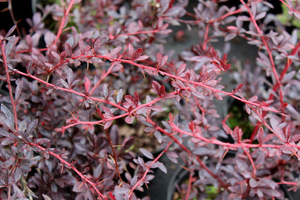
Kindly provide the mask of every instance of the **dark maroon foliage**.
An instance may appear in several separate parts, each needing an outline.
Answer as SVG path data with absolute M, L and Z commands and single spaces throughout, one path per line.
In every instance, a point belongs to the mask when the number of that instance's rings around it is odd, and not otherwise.
M 247 1 L 240 0 L 237 7 L 220 4 L 218 0 L 201 0 L 188 12 L 189 0 L 93 0 L 89 1 L 67 0 L 60 5 L 55 4 L 41 7 L 28 22 L 31 26 L 28 34 L 13 35 L 16 25 L 0 37 L 0 199 L 137 199 L 135 191 L 142 191 L 154 177 L 156 168 L 168 173 L 167 167 L 158 159 L 165 154 L 172 162 L 183 161 L 182 165 L 190 174 L 185 186 L 184 199 L 199 199 L 207 197 L 207 185 L 216 188 L 216 199 L 284 199 L 281 184 L 292 190 L 299 190 L 300 148 L 300 68 L 300 42 L 295 31 L 290 34 L 269 10 L 273 9 L 270 1 L 257 0 Z M 228 125 L 229 117 L 215 107 L 221 101 L 226 101 L 230 98 L 241 102 L 253 131 L 247 138 L 239 125 L 233 128 Z M 185 25 L 190 29 L 197 30 L 198 41 L 177 56 L 163 47 L 168 38 L 172 36 L 172 26 Z M 247 63 L 230 63 L 230 40 L 243 39 L 249 44 L 257 47 L 257 64 L 250 69 Z M 136 137 L 138 130 L 142 130 L 142 137 L 151 143 L 156 143 L 161 152 L 155 157 L 146 144 L 140 148 Z M 290 11 L 291 16 L 300 19 L 299 2 L 288 0 L 280 0 Z M 213 45 L 216 40 L 225 41 L 224 51 L 217 50 Z M 230 79 L 232 87 L 223 84 L 223 79 Z M 127 131 L 129 127 L 137 133 L 133 136 Z

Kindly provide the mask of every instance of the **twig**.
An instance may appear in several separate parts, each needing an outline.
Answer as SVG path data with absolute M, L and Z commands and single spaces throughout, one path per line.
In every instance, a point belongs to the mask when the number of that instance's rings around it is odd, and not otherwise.
M 5 54 L 5 48 L 6 42 L 3 40 L 0 41 L 0 42 L 2 54 L 4 67 L 5 67 L 6 79 L 7 84 L 9 92 L 10 98 L 12 104 L 14 119 L 15 130 L 17 131 L 18 129 L 18 122 L 16 106 L 14 99 L 13 92 L 12 93 L 12 88 L 10 80 L 10 76 L 7 62 L 7 58 Z
M 119 171 L 118 162 L 114 146 L 112 142 L 109 134 L 108 129 L 105 129 L 105 132 L 110 145 L 113 153 L 114 161 L 116 170 L 119 177 L 120 183 L 121 185 L 122 183 L 122 179 Z

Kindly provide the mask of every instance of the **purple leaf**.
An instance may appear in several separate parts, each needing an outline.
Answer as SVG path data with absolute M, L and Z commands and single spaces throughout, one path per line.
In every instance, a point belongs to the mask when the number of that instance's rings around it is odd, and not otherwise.
M 12 52 L 11 51 L 15 45 L 14 41 L 10 41 L 6 44 L 5 49 L 5 54 L 8 55 Z
M 22 172 L 20 168 L 18 167 L 16 167 L 13 176 L 14 174 L 14 181 L 17 182 L 19 181 L 22 175 Z
M 135 61 L 141 61 L 145 60 L 149 58 L 149 56 L 145 55 L 143 55 L 135 59 Z
M 259 58 L 257 58 L 257 61 L 261 63 L 262 65 L 268 67 L 266 68 L 271 68 L 271 63 L 269 59 L 264 53 L 260 52 L 258 52 L 259 56 Z
M 186 64 L 181 64 L 178 69 L 177 74 L 179 75 L 183 73 L 186 67 Z
M 274 134 L 270 134 L 266 135 L 263 139 L 263 142 L 261 143 L 266 143 L 267 142 L 273 138 Z
M 258 183 L 254 178 L 250 178 L 249 183 L 250 187 L 253 188 L 257 187 Z
M 119 130 L 117 125 L 113 125 L 111 128 L 110 133 L 110 137 L 113 144 L 115 145 L 119 144 Z
M 287 139 L 283 131 L 281 131 L 283 130 L 278 127 L 273 127 L 274 133 L 277 134 L 277 135 L 279 138 L 280 139 L 283 141 L 286 141 Z
M 15 25 L 11 27 L 7 33 L 5 37 L 7 38 L 8 37 L 13 33 L 17 26 Z
M 66 57 L 72 57 L 72 47 L 66 42 L 64 46 L 65 51 L 66 55 Z
M 86 188 L 85 183 L 81 182 L 76 182 L 73 187 L 72 191 L 74 192 L 78 192 L 77 193 L 86 191 L 88 188 Z
M 154 131 L 154 135 L 158 142 L 161 143 L 163 139 L 163 138 L 160 132 L 158 131 Z
M 134 116 L 128 115 L 127 115 L 125 119 L 125 122 L 128 124 L 132 124 L 135 118 Z
M 104 126 L 104 129 L 108 129 L 112 124 L 113 120 L 109 120 L 111 121 L 106 122 Z
M 236 164 L 237 168 L 241 171 L 247 171 L 249 169 L 248 164 L 244 161 L 240 159 L 236 159 Z
M 23 87 L 23 81 L 21 80 L 17 85 L 15 93 L 15 100 L 18 100 L 21 94 Z
M 167 169 L 164 165 L 164 164 L 160 162 L 156 162 L 158 163 L 158 168 L 163 172 L 166 174 L 167 174 Z
M 45 38 L 46 45 L 51 45 L 55 39 L 56 37 L 52 32 L 48 31 L 45 35 L 44 40 Z
M 159 94 L 159 91 L 161 86 L 157 81 L 153 81 L 152 84 L 152 89 L 153 87 L 152 92 L 154 92 L 155 94 Z
M 157 94 L 161 97 L 165 96 L 166 94 L 165 90 L 165 86 L 163 85 L 159 88 L 159 93 Z
M 102 106 L 103 111 L 105 112 L 104 116 L 106 117 L 104 118 L 109 118 L 113 117 L 113 115 L 112 111 L 108 108 L 104 106 Z
M 140 152 L 145 156 L 150 159 L 153 159 L 154 158 L 152 154 L 147 150 L 143 148 L 140 148 Z
M 109 54 L 111 57 L 115 57 L 115 55 L 117 55 L 122 49 L 122 47 L 117 47 L 113 49 L 112 49 Z
M 69 84 L 65 81 L 66 80 L 60 79 L 60 81 L 65 88 L 69 88 Z
M 4 122 L 8 128 L 9 127 L 10 129 L 14 129 L 14 119 L 13 115 L 7 107 L 3 104 L 1 104 L 1 108 L 0 109 L 4 114 L 6 116 L 0 115 L 0 121 Z
M 154 179 L 156 177 L 153 175 L 147 175 L 145 179 L 146 182 L 148 182 Z
M 23 191 L 19 188 L 18 187 L 17 185 L 13 183 L 12 186 L 13 184 L 13 188 L 15 195 L 13 196 L 19 197 L 16 199 L 26 199 L 26 197 Z
M 102 43 L 101 38 L 97 38 L 95 42 L 94 43 L 94 52 L 96 53 L 100 50 Z
M 266 194 L 272 197 L 281 197 L 281 193 L 280 192 L 276 190 L 272 190 L 265 188 L 260 188 L 261 191 Z
M 146 126 L 147 126 L 146 129 L 148 127 L 153 128 L 154 127 L 151 123 L 144 120 L 139 120 L 140 122 Z
M 117 97 L 117 103 L 120 103 L 122 101 L 123 95 L 123 91 L 121 88 L 118 92 Z
M 167 151 L 166 154 L 170 161 L 175 162 L 173 163 L 178 163 L 177 159 L 178 157 L 178 156 L 175 152 L 169 151 Z
M 84 85 L 85 87 L 85 91 L 88 93 L 90 89 L 91 85 L 91 81 L 86 77 L 85 76 L 85 81 Z
M 169 56 L 165 56 L 163 57 L 161 53 L 157 53 L 157 58 L 158 68 L 162 67 L 166 64 L 168 57 Z
M 252 101 L 253 102 L 257 100 L 259 98 L 256 96 L 251 97 L 248 101 Z
M 291 140 L 290 142 L 298 142 L 296 141 L 300 140 L 300 134 L 299 133 L 295 135 L 294 135 Z
M 168 131 L 169 132 L 171 132 L 172 128 L 171 127 L 166 121 L 162 121 L 162 123 L 164 126 Z
M 103 94 L 106 99 L 108 96 L 108 88 L 106 83 L 103 88 Z
M 168 59 L 168 56 L 164 56 L 161 61 L 161 66 L 160 64 L 161 67 L 165 65 Z
M 264 18 L 266 16 L 266 12 L 264 12 L 266 11 L 262 12 L 255 16 L 255 20 L 258 20 Z
M 263 143 L 263 139 L 264 131 L 262 127 L 259 127 L 259 129 L 257 133 L 258 142 L 261 144 Z
M 143 53 L 143 49 L 141 48 L 138 49 L 133 53 L 132 58 L 134 60 L 140 57 Z
M 44 199 L 45 200 L 52 200 L 48 195 L 44 194 L 42 194 L 42 195 Z
M 134 48 L 130 42 L 128 45 L 128 51 L 131 58 L 132 58 L 135 50 L 134 49 Z
M 227 34 L 225 38 L 225 40 L 226 42 L 230 40 L 231 40 L 236 37 L 236 34 L 234 33 L 229 33 L 231 34 Z
M 193 154 L 201 156 L 207 155 L 211 155 L 215 154 L 215 151 L 213 150 L 211 150 L 205 147 L 199 147 L 193 150 Z
M 36 119 L 32 121 L 28 126 L 26 132 L 26 134 L 29 134 L 33 132 L 37 127 L 38 123 L 38 119 Z

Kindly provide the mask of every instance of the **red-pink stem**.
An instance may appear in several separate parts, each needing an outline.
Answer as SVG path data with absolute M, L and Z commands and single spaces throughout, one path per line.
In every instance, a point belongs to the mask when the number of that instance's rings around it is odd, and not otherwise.
M 8 0 L 8 7 L 10 14 L 12 20 L 15 25 L 16 25 L 16 29 L 18 34 L 21 39 L 22 37 L 20 30 L 18 26 L 18 21 L 16 21 L 13 10 L 12 5 L 12 0 Z
M 280 75 L 280 79 L 279 79 L 281 82 L 284 76 L 287 72 L 292 63 L 292 60 L 290 59 L 288 59 L 284 69 L 283 70 Z M 300 40 L 292 51 L 290 55 L 295 55 L 300 47 Z
M 249 159 L 251 164 L 253 168 L 253 177 L 257 176 L 256 175 L 256 167 L 252 158 L 248 151 L 248 149 L 243 148 L 244 151 Z
M 131 33 L 127 33 L 121 34 L 115 36 L 111 35 L 109 35 L 109 39 L 115 39 L 119 37 L 124 36 L 136 35 L 143 34 L 156 33 L 162 31 L 160 30 L 150 30 L 148 31 L 140 31 Z
M 5 69 L 6 76 L 6 80 L 9 92 L 10 98 L 12 105 L 14 118 L 14 122 L 15 130 L 18 131 L 18 122 L 16 106 L 14 99 L 14 98 L 11 85 L 10 79 L 9 68 L 8 70 L 7 60 L 5 52 L 5 44 L 6 44 L 4 40 L 1 40 L 0 42 L 2 54 L 3 62 Z
M 193 182 L 193 171 L 190 171 L 189 174 L 189 178 L 187 191 L 185 196 L 185 200 L 188 200 L 190 195 L 192 182 Z
M 230 92 L 219 90 L 209 86 L 202 82 L 199 82 L 191 81 L 185 78 L 179 77 L 179 76 L 168 73 L 161 70 L 158 70 L 159 73 L 163 75 L 167 76 L 171 78 L 177 79 L 183 82 L 203 87 L 214 92 L 215 93 L 221 93 L 236 99 L 246 104 L 247 104 L 263 108 L 264 109 L 272 112 L 279 113 L 279 111 L 277 110 L 266 107 L 258 103 L 252 102 L 247 101 L 247 100 L 242 98 L 235 95 Z M 123 59 L 117 58 L 113 59 L 108 56 L 98 55 L 89 56 L 87 55 L 80 55 L 78 56 L 70 58 L 73 59 L 77 59 L 80 57 L 84 57 L 89 58 L 96 57 L 108 60 L 109 60 L 113 61 L 111 62 L 118 61 L 122 63 L 127 63 L 138 67 L 142 69 L 147 69 L 153 71 L 157 71 L 157 67 L 152 67 L 141 64 L 135 63 L 134 61 L 130 60 Z M 69 61 L 65 60 L 55 66 L 51 71 L 52 72 L 61 65 L 68 62 Z
M 62 18 L 60 26 L 55 40 L 53 44 L 54 45 L 56 44 L 61 34 L 63 29 L 66 22 L 66 20 L 73 5 L 75 1 L 76 0 L 71 0 L 69 5 L 67 9 L 64 14 L 63 18 Z
M 132 194 L 135 189 L 136 188 L 140 186 L 142 181 L 146 178 L 147 175 L 150 170 L 152 165 L 156 163 L 160 158 L 168 149 L 172 143 L 173 142 L 169 142 L 168 144 L 162 152 L 147 166 L 146 165 L 147 169 L 144 173 L 143 175 L 131 189 L 130 193 L 129 194 L 129 198 L 130 198 Z
M 160 127 L 155 124 L 150 118 L 148 122 L 155 126 L 155 129 L 161 132 L 169 137 L 176 143 L 185 151 L 190 155 L 192 155 L 192 152 L 188 149 L 173 136 L 173 134 L 169 133 Z M 201 160 L 199 157 L 200 156 L 196 156 L 197 160 L 203 169 L 213 177 L 225 188 L 229 187 L 216 175 L 209 170 Z
M 265 144 L 257 144 L 239 143 L 233 143 L 235 144 L 220 141 L 215 138 L 208 139 L 197 134 L 195 134 L 185 131 L 182 130 L 178 127 L 171 121 L 169 123 L 172 129 L 176 132 L 190 136 L 198 139 L 207 143 L 208 144 L 215 144 L 220 146 L 224 146 L 234 148 L 244 148 L 242 147 L 251 148 L 257 148 L 261 147 L 266 148 L 274 148 L 278 149 L 282 147 L 281 145 Z M 298 147 L 299 148 L 300 150 L 300 147 Z
M 113 156 L 116 170 L 119 177 L 120 183 L 121 184 L 122 184 L 122 180 L 119 170 L 118 162 L 115 150 L 115 148 L 112 142 L 109 134 L 108 129 L 106 129 L 105 132 L 110 145 L 113 153 Z
M 292 60 L 290 59 L 288 59 L 284 69 L 281 73 L 279 78 L 280 82 L 281 82 L 284 77 L 284 76 L 287 72 L 292 63 Z M 251 137 L 252 142 L 256 134 L 259 127 L 262 123 L 258 121 L 253 131 Z M 296 46 L 292 51 L 290 55 L 295 55 L 300 47 L 300 41 L 299 41 Z M 279 83 L 276 83 L 274 87 L 273 86 L 273 91 L 276 91 L 278 89 L 279 85 Z M 269 98 L 268 99 L 268 100 L 272 100 L 274 98 L 274 94 L 270 94 Z M 263 118 L 266 114 L 265 110 L 262 115 Z
M 91 96 L 95 89 L 99 86 L 102 81 L 103 80 L 109 75 L 115 64 L 114 62 L 113 62 L 110 67 L 108 71 L 102 76 L 102 74 L 99 80 L 89 92 L 89 96 Z
M 198 155 L 196 158 L 202 168 L 207 172 L 219 182 L 222 186 L 223 187 L 227 189 L 228 188 L 227 184 L 222 181 L 219 176 L 216 175 L 210 171 L 207 167 L 201 160 Z
M 90 97 L 85 94 L 81 93 L 71 89 L 65 88 L 58 86 L 52 84 L 45 81 L 30 74 L 25 73 L 18 70 L 14 70 L 14 72 L 20 74 L 24 76 L 29 77 L 36 80 L 41 83 L 45 84 L 45 85 L 54 89 L 60 90 L 72 93 L 86 98 L 89 98 L 94 101 L 107 103 L 117 108 L 122 110 L 126 111 L 128 110 L 124 108 L 117 104 L 115 104 L 106 100 L 93 97 Z
M 42 147 L 34 143 L 27 143 L 30 145 L 35 147 L 39 149 L 45 153 L 48 153 L 56 158 L 68 168 L 70 168 L 80 176 L 82 180 L 92 186 L 100 198 L 101 197 L 103 199 L 107 199 L 98 189 L 95 183 L 91 181 L 86 177 L 75 167 L 70 163 L 61 158 L 59 155 L 53 152 L 49 151 Z
M 248 5 L 242 0 L 240 0 L 241 2 L 246 8 L 247 9 L 250 16 L 251 20 L 253 23 L 266 49 L 271 63 L 272 71 L 276 80 L 276 85 L 277 83 L 279 88 L 280 100 L 282 106 L 283 104 L 283 96 L 282 91 L 280 87 L 281 84 L 279 79 L 277 71 L 275 67 L 275 64 L 273 59 L 272 52 L 269 47 L 264 37 L 262 32 L 259 27 Z
M 207 42 L 209 42 L 208 39 L 209 25 L 210 24 L 206 24 L 204 36 L 203 47 L 204 51 L 206 48 Z
M 212 23 L 218 21 L 220 21 L 232 15 L 237 14 L 238 14 L 244 10 L 244 8 L 240 8 L 234 11 L 230 12 L 229 12 L 221 16 L 220 18 L 211 20 L 207 22 Z
M 300 11 L 296 10 L 292 7 L 287 4 L 284 0 L 280 0 L 281 3 L 288 7 L 290 11 L 295 12 L 299 14 L 300 14 Z
M 272 112 L 279 113 L 277 110 L 262 106 L 263 105 L 254 102 L 250 102 L 246 100 L 232 94 L 232 93 L 216 89 L 210 86 L 206 85 L 202 82 L 197 82 L 188 80 L 184 78 L 159 70 L 159 73 L 166 76 L 176 79 L 177 79 L 183 82 L 188 83 L 199 86 L 203 87 L 216 93 L 221 93 L 234 98 L 244 103 L 255 106 L 260 107 L 264 109 Z M 144 69 L 152 70 L 153 71 L 157 71 L 157 68 L 153 67 L 151 67 L 136 63 L 130 60 L 116 59 L 114 60 L 130 64 L 138 67 Z M 104 56 L 98 56 L 96 57 L 104 58 Z

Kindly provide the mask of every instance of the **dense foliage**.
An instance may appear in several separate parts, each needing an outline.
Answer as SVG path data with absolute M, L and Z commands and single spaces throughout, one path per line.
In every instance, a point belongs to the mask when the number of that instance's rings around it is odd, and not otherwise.
M 29 23 L 31 27 L 27 35 L 17 30 L 17 25 L 0 37 L 1 60 L 0 67 L 0 199 L 136 199 L 135 190 L 141 190 L 154 178 L 153 169 L 158 168 L 167 173 L 167 169 L 158 159 L 165 154 L 173 163 L 182 162 L 190 177 L 181 188 L 186 188 L 182 198 L 202 198 L 211 195 L 218 199 L 254 199 L 285 198 L 281 186 L 285 185 L 292 190 L 299 189 L 300 127 L 300 42 L 297 36 L 297 30 L 288 30 L 272 12 L 273 4 L 262 0 L 240 1 L 236 7 L 213 0 L 199 0 L 191 10 L 187 10 L 189 4 L 188 0 L 89 0 L 63 0 L 56 4 L 40 6 Z M 238 67 L 228 61 L 227 53 L 231 51 L 229 41 L 240 38 L 257 47 L 257 64 L 250 69 L 245 62 Z M 179 26 L 185 27 L 176 34 L 177 41 L 184 40 L 184 28 L 197 30 L 198 43 L 178 55 L 164 48 L 166 40 L 173 34 L 169 26 Z M 248 122 L 246 126 L 228 125 L 230 115 L 222 117 L 215 104 L 228 98 L 237 100 Z M 158 156 L 153 156 L 146 144 L 138 144 L 136 134 L 132 136 L 121 132 L 124 127 L 142 131 L 142 138 L 150 138 L 149 143 L 157 139 L 158 149 L 162 150 Z M 300 19 L 300 1 L 280 0 L 291 19 Z M 224 51 L 216 50 L 212 44 L 218 40 L 225 41 Z M 233 80 L 234 89 L 222 86 L 222 78 Z

